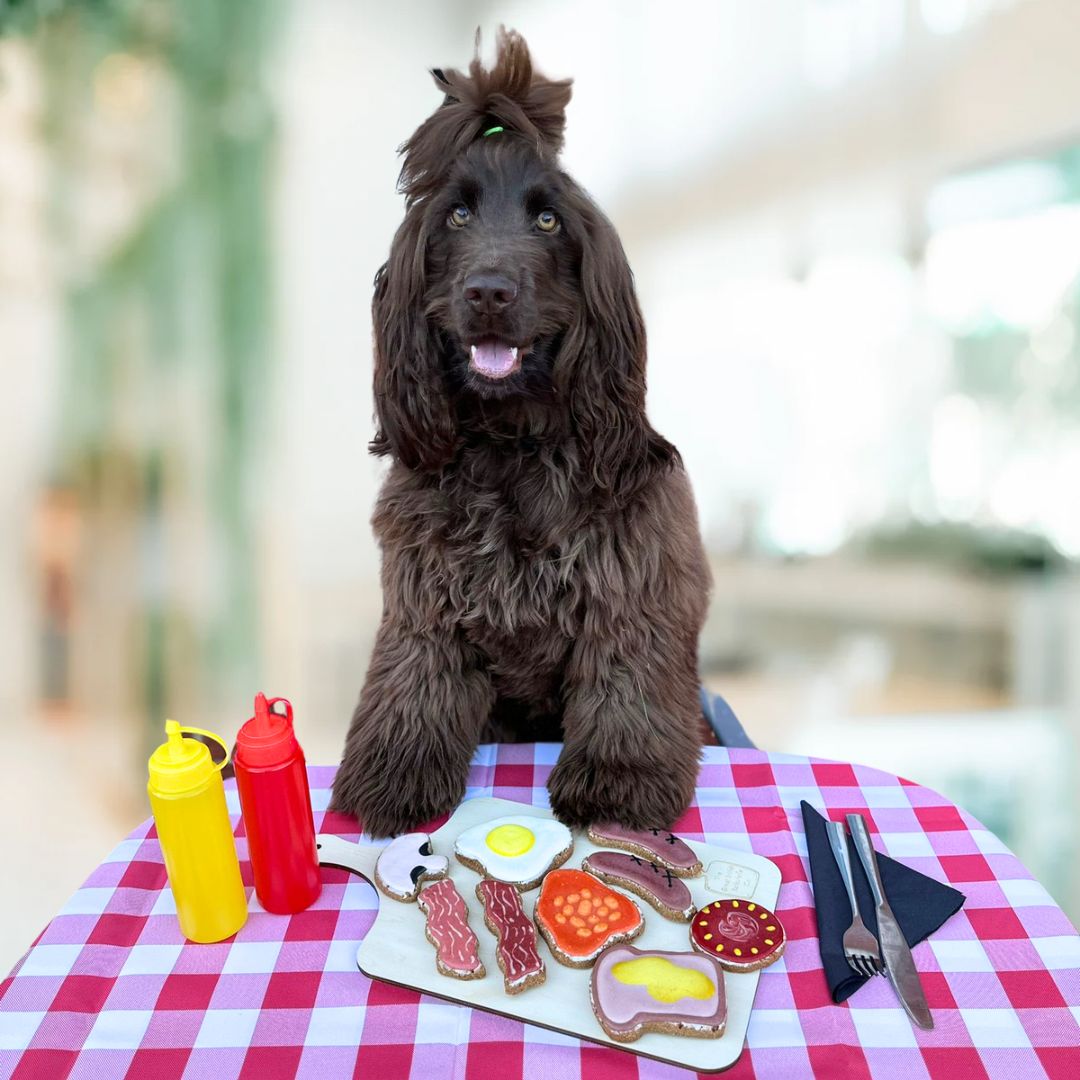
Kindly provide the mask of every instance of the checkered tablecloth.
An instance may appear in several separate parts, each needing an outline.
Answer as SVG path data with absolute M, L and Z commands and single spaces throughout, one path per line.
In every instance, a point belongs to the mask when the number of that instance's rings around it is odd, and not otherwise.
M 706 749 L 696 801 L 676 826 L 687 837 L 758 853 L 778 863 L 784 879 L 777 908 L 790 935 L 786 955 L 762 974 L 744 1052 L 729 1077 L 862 1077 L 1026 1080 L 1080 1078 L 1080 937 L 1060 909 L 1004 845 L 974 819 L 932 791 L 873 769 L 777 754 L 713 747 Z M 373 922 L 379 901 L 372 886 L 337 869 L 324 870 L 325 887 L 315 907 L 291 918 L 266 914 L 251 900 L 251 918 L 234 940 L 214 945 L 185 945 L 179 933 L 157 842 L 149 821 L 116 848 L 50 924 L 0 989 L 0 1076 L 25 1078 L 228 1078 L 338 1077 L 488 1080 L 687 1077 L 687 1071 L 366 979 L 355 966 L 356 946 Z M 870 816 L 877 848 L 964 891 L 964 909 L 913 951 L 937 1025 L 931 1033 L 913 1029 L 884 979 L 874 980 L 842 1006 L 832 1004 L 821 972 L 799 803 L 802 798 L 834 818 L 856 809 Z M 471 768 L 468 796 L 492 795 L 542 806 L 557 745 L 481 746 Z M 326 811 L 333 768 L 310 769 L 317 828 L 356 839 L 354 821 Z M 246 881 L 251 883 L 235 788 L 227 786 Z

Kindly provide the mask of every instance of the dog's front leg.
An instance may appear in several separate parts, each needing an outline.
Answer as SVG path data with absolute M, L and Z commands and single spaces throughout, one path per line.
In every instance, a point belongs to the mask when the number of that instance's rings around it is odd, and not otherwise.
M 383 618 L 364 687 L 350 726 L 342 761 L 333 786 L 332 808 L 358 817 L 364 829 L 373 836 L 394 836 L 453 809 L 464 795 L 469 762 L 495 698 L 491 683 L 470 646 L 451 629 L 405 627 Z
M 654 634 L 637 634 L 640 650 L 620 650 L 613 634 L 608 640 L 578 639 L 570 666 L 564 717 L 564 747 L 548 781 L 552 809 L 568 825 L 584 828 L 593 823 L 618 822 L 635 829 L 671 826 L 692 800 L 700 756 L 699 705 L 695 639 L 683 632 L 680 641 L 658 642 Z

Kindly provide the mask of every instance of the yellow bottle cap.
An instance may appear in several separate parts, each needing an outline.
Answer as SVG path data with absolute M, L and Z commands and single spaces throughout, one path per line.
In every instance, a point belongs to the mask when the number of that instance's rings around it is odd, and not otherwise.
M 151 755 L 148 765 L 151 786 L 163 794 L 178 794 L 199 788 L 217 771 L 224 767 L 229 758 L 227 746 L 224 760 L 215 763 L 207 746 L 196 740 L 183 738 L 184 733 L 193 733 L 206 736 L 225 746 L 220 737 L 202 729 L 182 726 L 174 720 L 167 720 L 165 726 L 167 739 Z

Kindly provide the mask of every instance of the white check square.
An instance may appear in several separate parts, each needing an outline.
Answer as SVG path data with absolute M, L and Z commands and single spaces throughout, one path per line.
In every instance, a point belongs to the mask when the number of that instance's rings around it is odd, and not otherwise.
M 536 745 L 534 755 L 534 764 L 538 766 L 541 765 L 554 765 L 559 757 L 562 747 L 560 743 L 541 743 Z
M 0 1012 L 0 1050 L 20 1051 L 25 1050 L 36 1033 L 46 1014 L 45 1012 Z
M 731 808 L 741 806 L 737 790 L 733 787 L 724 787 L 720 788 L 702 788 L 697 793 L 697 806 L 702 807 L 708 807 L 712 808 L 719 807 Z
M 984 1009 L 961 1008 L 959 1011 L 976 1047 L 1017 1048 L 1030 1048 L 1030 1041 L 1015 1010 L 1006 1008 Z
M 250 1045 L 253 1032 L 260 1014 L 258 1009 L 207 1010 L 194 1044 L 194 1048 L 242 1048 Z
M 134 1050 L 138 1048 L 144 1036 L 153 1014 L 153 1010 L 105 1010 L 99 1014 L 83 1045 L 83 1049 Z
M 176 915 L 176 909 L 175 898 L 170 886 L 166 884 L 159 893 L 151 911 L 151 915 Z
M 1071 935 L 1037 938 L 1033 938 L 1032 942 L 1048 970 L 1061 970 L 1080 969 L 1080 937 Z
M 306 1046 L 349 1046 L 356 1045 L 360 1042 L 367 1010 L 361 1006 L 316 1008 L 312 1010 L 309 1026 L 304 1041 Z
M 928 942 L 943 972 L 989 972 L 993 970 L 993 966 L 981 942 L 977 940 L 949 940 L 941 939 Z
M 346 886 L 338 907 L 340 911 L 355 910 L 376 910 L 378 906 L 378 900 L 371 885 L 365 881 L 352 876 Z
M 136 944 L 130 948 L 120 973 L 121 976 L 138 975 L 166 975 L 170 973 L 181 953 L 183 946 L 179 944 L 140 945 Z
M 935 853 L 929 838 L 924 832 L 892 832 L 880 834 L 880 845 L 883 852 L 894 858 L 927 857 L 933 857 Z
M 786 1048 L 804 1046 L 806 1041 L 796 1010 L 774 1009 L 755 1009 L 751 1013 L 747 1036 L 748 1044 L 754 1047 Z
M 137 857 L 138 851 L 144 841 L 140 838 L 130 838 L 120 842 L 102 861 L 106 863 L 131 863 Z
M 468 1041 L 468 1025 L 470 1013 L 456 1005 L 421 1002 L 417 1007 L 417 1021 L 414 1041 L 418 1044 L 443 1044 L 455 1046 Z M 465 1030 L 460 1028 L 465 1017 Z
M 282 941 L 255 941 L 251 942 L 233 942 L 222 968 L 222 974 L 256 974 L 273 972 L 281 949 Z
M 1056 906 L 1048 891 L 1037 881 L 1030 879 L 1017 879 L 1015 880 L 1001 880 L 997 882 L 1009 903 L 1013 907 Z
M 823 804 L 823 798 L 820 788 L 816 786 L 803 786 L 793 785 L 789 786 L 780 784 L 777 788 L 781 803 L 784 807 L 801 811 L 800 802 L 807 801 L 812 807 L 821 811 Z
M 115 894 L 115 887 L 102 887 L 98 888 L 81 888 L 70 898 L 61 911 L 61 915 L 79 915 L 92 914 L 97 915 L 104 912 L 109 902 Z
M 56 944 L 52 945 L 38 945 L 29 952 L 19 972 L 20 976 L 65 976 L 70 973 L 76 960 L 83 948 L 83 944 Z
M 917 1046 L 912 1024 L 902 1008 L 852 1008 L 851 1010 L 851 1018 L 858 1034 L 859 1044 L 864 1048 L 903 1048 Z
M 357 969 L 357 941 L 343 940 L 332 940 L 329 946 L 326 958 L 322 966 L 323 972 L 338 972 L 355 973 Z
M 865 786 L 860 789 L 870 810 L 890 808 L 910 808 L 910 802 L 905 788 L 897 785 L 889 786 Z
M 984 854 L 1012 854 L 1007 845 L 994 834 L 986 830 L 972 830 L 970 834 L 979 850 Z

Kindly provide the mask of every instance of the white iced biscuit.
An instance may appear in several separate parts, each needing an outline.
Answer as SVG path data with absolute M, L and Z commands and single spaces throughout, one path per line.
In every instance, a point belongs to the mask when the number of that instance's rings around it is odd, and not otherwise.
M 462 832 L 455 842 L 455 852 L 459 861 L 487 877 L 526 889 L 534 888 L 549 870 L 564 863 L 573 850 L 573 838 L 566 826 L 552 819 L 524 816 L 511 816 L 479 824 Z

